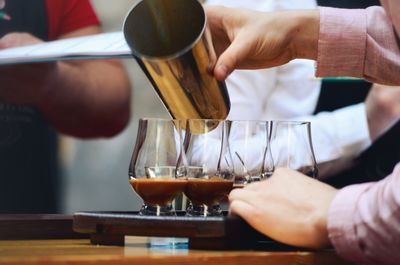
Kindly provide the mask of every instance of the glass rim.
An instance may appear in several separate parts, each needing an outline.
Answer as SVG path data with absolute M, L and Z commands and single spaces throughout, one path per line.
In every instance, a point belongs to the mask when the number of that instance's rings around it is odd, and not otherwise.
M 310 125 L 311 123 L 311 121 L 303 121 L 281 120 L 272 120 L 270 121 L 272 124 L 277 123 L 291 125 Z
M 208 119 L 194 118 L 189 118 L 184 120 L 189 121 L 227 121 L 223 119 L 211 119 L 213 118 Z
M 153 61 L 163 61 L 173 60 L 178 58 L 187 53 L 192 49 L 199 43 L 200 43 L 207 29 L 208 21 L 204 8 L 199 0 L 195 5 L 199 7 L 199 10 L 203 19 L 203 24 L 201 29 L 198 35 L 188 44 L 180 50 L 172 53 L 160 56 L 156 56 L 143 53 L 134 48 L 129 45 L 133 54 L 139 58 L 143 58 L 144 60 Z M 123 34 L 126 39 L 131 40 L 132 38 L 127 34 L 128 22 L 129 18 L 134 15 L 135 8 L 139 8 L 140 5 L 143 4 L 141 0 L 130 9 L 123 22 Z
M 176 119 L 160 118 L 144 117 L 143 118 L 139 118 L 139 122 L 142 121 L 155 121 L 170 122 L 174 122 L 176 121 L 181 122 L 184 120 L 180 119 Z
M 237 119 L 228 119 L 225 121 L 232 122 L 246 122 L 261 123 L 271 123 L 271 120 L 253 120 Z

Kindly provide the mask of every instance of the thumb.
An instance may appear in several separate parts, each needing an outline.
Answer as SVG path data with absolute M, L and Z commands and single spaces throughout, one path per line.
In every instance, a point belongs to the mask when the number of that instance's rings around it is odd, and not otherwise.
M 247 41 L 243 41 L 244 38 L 236 37 L 229 47 L 221 54 L 217 61 L 216 65 L 214 69 L 214 74 L 217 79 L 221 81 L 226 79 L 236 68 L 241 65 L 243 61 L 247 58 L 250 50 L 250 45 Z

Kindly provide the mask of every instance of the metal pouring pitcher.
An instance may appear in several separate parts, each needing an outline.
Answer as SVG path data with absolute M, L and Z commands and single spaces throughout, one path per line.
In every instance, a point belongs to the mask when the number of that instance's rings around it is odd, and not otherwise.
M 216 62 L 216 56 L 207 25 L 206 15 L 202 6 L 197 0 L 143 0 L 133 7 L 126 18 L 123 31 L 127 42 L 131 49 L 134 56 L 154 87 L 158 95 L 171 115 L 175 119 L 226 119 L 230 109 L 230 102 L 225 83 L 217 81 L 210 72 L 210 67 Z

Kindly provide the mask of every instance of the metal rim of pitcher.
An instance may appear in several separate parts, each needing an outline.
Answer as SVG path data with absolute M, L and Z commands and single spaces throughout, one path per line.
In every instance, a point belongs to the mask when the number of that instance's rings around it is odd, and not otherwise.
M 195 46 L 202 37 L 205 32 L 207 25 L 207 18 L 203 6 L 200 2 L 196 0 L 191 0 L 196 2 L 201 8 L 204 19 L 204 21 L 202 29 L 199 33 L 196 39 L 193 41 L 191 43 L 181 50 L 177 52 L 170 55 L 162 56 L 148 56 L 140 53 L 135 50 L 131 47 L 130 48 L 133 55 L 139 58 L 143 58 L 147 60 L 168 60 L 172 59 L 177 58 L 189 51 Z M 123 27 L 123 32 L 125 39 L 130 39 L 127 35 L 126 30 L 127 21 L 132 12 L 137 6 L 143 2 L 143 0 L 141 0 L 133 6 L 132 7 L 126 16 L 124 20 Z

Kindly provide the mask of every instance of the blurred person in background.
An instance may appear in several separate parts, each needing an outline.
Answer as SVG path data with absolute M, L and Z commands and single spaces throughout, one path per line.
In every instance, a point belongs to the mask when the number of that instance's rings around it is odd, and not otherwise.
M 111 138 L 104 139 L 100 138 L 82 139 L 65 135 L 60 135 L 60 158 L 61 180 L 62 189 L 60 189 L 60 213 L 73 213 L 80 210 L 103 210 L 107 211 L 114 210 L 126 211 L 139 209 L 142 204 L 141 200 L 133 193 L 128 181 L 128 167 L 134 145 L 139 117 L 170 117 L 140 68 L 133 58 L 122 61 L 127 72 L 132 87 L 141 89 L 131 89 L 131 98 L 130 103 L 131 113 L 128 125 L 121 133 Z M 128 0 L 118 1 L 118 4 L 110 4 L 110 0 L 91 0 L 92 5 L 101 23 L 102 31 L 107 32 L 121 31 L 122 25 L 127 12 L 139 0 Z
M 77 61 L 8 66 L 0 66 L 0 213 L 35 213 L 39 212 L 52 213 L 57 212 L 57 189 L 58 183 L 57 138 L 55 130 L 65 134 L 80 138 L 109 137 L 118 133 L 128 124 L 130 112 L 130 86 L 125 72 L 120 62 L 109 60 L 100 60 L 96 61 Z M 15 47 L 48 41 L 100 33 L 100 23 L 89 1 L 85 0 L 0 0 L 1 11 L 9 17 L 0 20 L 0 49 Z

